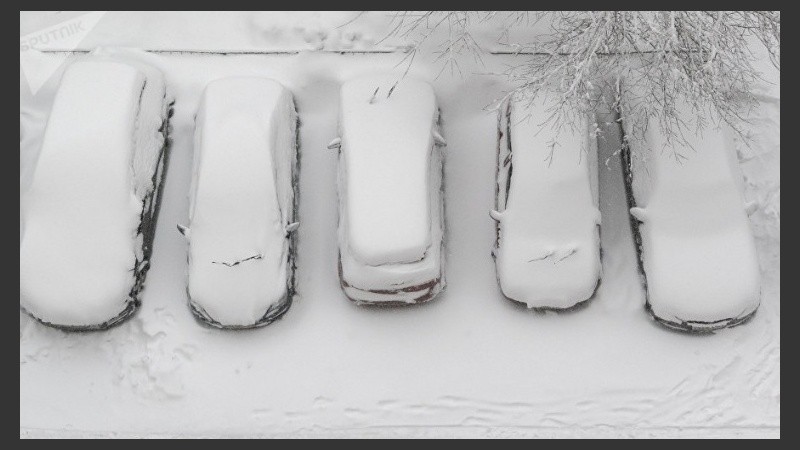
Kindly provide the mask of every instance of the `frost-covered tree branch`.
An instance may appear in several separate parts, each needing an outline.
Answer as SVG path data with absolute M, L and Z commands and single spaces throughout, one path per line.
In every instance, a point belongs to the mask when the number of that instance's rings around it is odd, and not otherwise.
M 406 74 L 423 45 L 427 43 L 436 31 L 447 28 L 447 36 L 440 41 L 435 43 L 436 62 L 440 63 L 442 67 L 440 73 L 446 69 L 453 73 L 457 72 L 461 73 L 459 59 L 467 54 L 473 57 L 476 61 L 481 62 L 482 49 L 470 31 L 473 24 L 483 22 L 493 17 L 495 12 L 453 11 L 423 11 L 418 12 L 406 11 L 393 14 L 389 31 L 385 37 L 398 37 L 409 39 L 411 43 L 401 64 L 406 64 Z
M 669 139 L 679 139 L 687 130 L 682 116 L 677 113 L 677 106 L 683 104 L 700 118 L 709 117 L 709 111 L 741 133 L 745 113 L 755 102 L 753 87 L 761 75 L 754 65 L 757 57 L 752 50 L 759 45 L 765 49 L 772 63 L 779 68 L 780 56 L 780 12 L 760 11 L 577 11 L 555 12 L 401 12 L 394 15 L 390 35 L 410 39 L 412 43 L 406 58 L 410 67 L 422 44 L 430 40 L 436 30 L 446 29 L 445 37 L 436 43 L 437 60 L 452 71 L 458 70 L 458 57 L 467 55 L 477 59 L 485 51 L 472 35 L 472 26 L 491 19 L 502 20 L 504 30 L 497 38 L 497 42 L 506 46 L 523 59 L 504 72 L 517 88 L 508 94 L 530 101 L 541 95 L 557 96 L 558 100 L 548 120 L 555 129 L 575 125 L 579 116 L 603 107 L 609 107 L 619 111 L 635 133 L 641 132 L 651 120 L 656 120 Z M 512 26 L 535 26 L 543 29 L 532 42 L 510 42 L 507 30 Z M 621 86 L 625 93 L 625 109 L 621 111 L 617 91 L 602 86 Z M 705 125 L 705 120 L 698 120 L 698 128 Z

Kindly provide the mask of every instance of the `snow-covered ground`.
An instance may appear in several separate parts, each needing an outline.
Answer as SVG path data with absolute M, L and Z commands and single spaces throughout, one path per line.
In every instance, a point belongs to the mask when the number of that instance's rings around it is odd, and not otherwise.
M 447 140 L 445 171 L 447 289 L 431 304 L 401 309 L 361 308 L 346 300 L 339 287 L 337 269 L 336 152 L 325 147 L 336 136 L 340 85 L 358 75 L 394 70 L 401 76 L 403 53 L 341 53 L 313 50 L 382 49 L 404 43 L 381 41 L 386 29 L 384 14 L 370 13 L 343 27 L 356 13 L 165 13 L 109 13 L 101 17 L 78 48 L 117 44 L 155 50 L 225 50 L 234 54 L 160 53 L 152 55 L 176 99 L 172 136 L 174 140 L 148 280 L 138 315 L 111 331 L 72 335 L 47 328 L 20 314 L 20 434 L 24 436 L 659 436 L 778 436 L 780 432 L 780 91 L 778 72 L 766 73 L 776 84 L 759 86 L 760 107 L 752 113 L 752 145 L 737 143 L 748 197 L 760 203 L 752 217 L 761 269 L 761 305 L 752 322 L 711 335 L 695 336 L 670 331 L 654 323 L 644 311 L 644 294 L 638 275 L 614 129 L 599 146 L 600 208 L 602 215 L 603 278 L 595 299 L 582 309 L 566 313 L 537 313 L 504 299 L 498 287 L 490 251 L 494 240 L 494 223 L 486 214 L 494 205 L 497 114 L 484 108 L 509 88 L 502 78 L 470 72 L 498 72 L 516 56 L 486 55 L 483 67 L 468 68 L 463 77 L 440 69 L 430 55 L 417 55 L 410 74 L 433 83 L 442 113 L 442 127 Z M 188 311 L 186 295 L 186 245 L 174 225 L 187 222 L 193 148 L 194 118 L 205 85 L 212 80 L 236 74 L 274 78 L 293 91 L 300 117 L 300 189 L 296 300 L 284 318 L 258 331 L 227 332 L 200 326 Z M 26 82 L 33 74 L 45 79 L 49 65 L 63 56 L 58 52 L 29 57 L 40 64 L 20 69 L 20 188 L 28 186 L 38 144 L 62 69 L 57 70 L 34 96 Z M 66 13 L 20 13 L 21 37 L 75 16 Z M 247 53 L 264 50 L 290 50 L 280 54 Z

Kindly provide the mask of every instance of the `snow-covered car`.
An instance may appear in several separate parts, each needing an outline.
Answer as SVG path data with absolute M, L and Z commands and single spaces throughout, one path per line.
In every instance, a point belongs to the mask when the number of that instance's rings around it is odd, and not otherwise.
M 281 317 L 290 307 L 294 291 L 297 182 L 297 117 L 292 94 L 279 83 L 270 79 L 254 77 L 232 77 L 213 81 L 206 86 L 196 119 L 195 146 L 188 227 L 178 226 L 189 242 L 187 291 L 191 310 L 198 319 L 212 326 L 236 329 L 264 326 Z
M 551 105 L 545 97 L 532 100 L 508 100 L 499 109 L 495 210 L 489 213 L 496 222 L 496 239 L 493 251 L 498 282 L 504 296 L 533 308 L 561 310 L 573 307 L 592 298 L 600 281 L 601 272 L 598 198 L 596 137 L 590 133 L 588 120 L 584 120 L 575 128 L 554 132 L 546 122 Z
M 20 288 L 20 307 L 41 323 L 68 330 L 89 330 L 104 329 L 119 323 L 134 313 L 138 306 L 149 265 L 169 147 L 168 132 L 171 109 L 163 76 L 158 70 L 136 59 L 103 55 L 90 55 L 70 64 L 64 73 L 49 116 L 31 184 L 21 197 Z
M 442 148 L 445 144 L 439 129 L 439 111 L 432 86 L 426 82 L 407 77 L 400 80 L 395 76 L 368 76 L 348 81 L 341 87 L 339 136 L 328 147 L 339 148 L 338 177 L 339 211 L 338 237 L 339 243 L 339 275 L 342 288 L 347 297 L 359 304 L 402 305 L 425 302 L 435 297 L 445 286 L 443 267 L 443 233 L 444 223 L 442 190 L 443 160 Z
M 755 204 L 745 202 L 743 180 L 733 141 L 733 131 L 722 125 L 717 126 L 713 116 L 701 133 L 695 134 L 697 118 L 686 105 L 678 105 L 678 111 L 688 130 L 682 138 L 674 136 L 669 140 L 656 121 L 651 121 L 643 135 L 637 136 L 623 123 L 627 144 L 623 150 L 623 164 L 634 235 L 647 296 L 646 308 L 657 321 L 672 328 L 689 331 L 710 331 L 742 323 L 754 314 L 760 303 L 760 275 L 755 243 L 747 214 Z

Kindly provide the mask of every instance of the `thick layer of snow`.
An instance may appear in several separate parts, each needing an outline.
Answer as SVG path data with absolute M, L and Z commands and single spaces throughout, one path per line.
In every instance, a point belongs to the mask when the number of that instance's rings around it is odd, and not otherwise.
M 598 192 L 596 184 L 597 158 L 596 140 L 586 120 L 575 130 L 567 129 L 558 134 L 542 123 L 548 117 L 552 102 L 541 96 L 533 102 L 512 102 L 500 111 L 501 136 L 498 160 L 500 167 L 498 208 L 493 214 L 498 221 L 499 236 L 498 247 L 494 253 L 499 283 L 504 295 L 529 307 L 568 308 L 590 298 L 598 285 L 601 270 L 600 255 Z
M 397 76 L 391 75 L 377 77 L 371 76 L 348 81 L 342 86 L 340 130 L 345 179 L 347 244 L 354 257 L 363 264 L 373 266 L 414 262 L 422 259 L 431 245 L 432 214 L 429 202 L 430 190 L 438 188 L 430 184 L 429 173 L 433 143 L 433 134 L 438 116 L 435 96 L 432 87 L 426 82 L 410 79 L 399 80 Z
M 435 95 L 429 83 L 411 78 L 402 78 L 391 75 L 359 77 L 344 83 L 341 90 L 340 121 L 341 148 L 339 162 L 339 190 L 341 214 L 339 228 L 342 278 L 347 296 L 358 301 L 377 302 L 393 301 L 414 302 L 423 295 L 432 298 L 443 288 L 441 251 L 443 228 L 441 192 L 442 156 L 433 136 L 439 136 L 438 124 L 439 116 Z M 411 293 L 401 291 L 413 288 Z M 431 283 L 428 287 L 414 288 Z
M 428 248 L 423 258 L 416 262 L 373 266 L 362 263 L 353 256 L 347 244 L 346 201 L 340 201 L 347 191 L 344 182 L 344 165 L 340 156 L 338 182 L 340 197 L 339 230 L 338 234 L 341 271 L 341 279 L 348 284 L 342 288 L 350 299 L 371 303 L 390 302 L 414 303 L 424 297 L 425 301 L 438 295 L 445 286 L 444 257 L 442 245 L 444 238 L 444 205 L 441 191 L 436 188 L 430 189 L 427 202 L 430 206 L 430 215 L 433 219 L 431 223 L 431 242 L 435 243 Z M 435 149 L 431 153 L 428 171 L 428 185 L 433 186 L 442 186 L 443 157 L 441 152 Z M 418 286 L 424 286 L 417 289 L 413 289 Z
M 339 288 L 337 269 L 337 154 L 324 148 L 336 135 L 341 83 L 376 70 L 403 72 L 402 54 L 344 55 L 312 52 L 293 55 L 220 55 L 166 54 L 153 56 L 176 93 L 172 152 L 150 273 L 138 316 L 105 333 L 63 334 L 20 316 L 20 434 L 26 436 L 170 436 L 514 437 L 547 436 L 731 437 L 780 435 L 780 333 L 780 97 L 775 84 L 758 91 L 763 103 L 751 113 L 753 141 L 749 147 L 738 141 L 748 198 L 759 200 L 760 207 L 752 216 L 761 266 L 762 303 L 752 322 L 711 335 L 695 336 L 668 332 L 647 317 L 629 225 L 615 123 L 608 138 L 599 142 L 600 208 L 602 212 L 603 281 L 595 299 L 579 310 L 561 314 L 533 312 L 502 299 L 490 253 L 496 227 L 486 214 L 494 206 L 497 133 L 497 115 L 483 109 L 511 88 L 498 76 L 441 74 L 432 54 L 419 53 L 409 74 L 433 83 L 447 134 L 446 197 L 448 289 L 434 302 L 414 308 L 360 308 L 347 301 Z M 194 116 L 206 84 L 227 76 L 256 76 L 276 79 L 293 91 L 300 116 L 300 190 L 296 300 L 282 320 L 257 331 L 222 333 L 198 325 L 185 305 L 186 247 L 174 224 L 187 222 L 193 151 Z M 293 35 L 300 17 L 286 22 L 284 14 L 259 29 L 244 26 L 253 13 L 108 13 L 87 40 L 87 45 L 115 38 L 128 45 L 161 44 L 162 48 L 208 48 L 266 44 L 266 30 L 281 36 Z M 25 145 L 20 147 L 20 184 L 27 184 L 39 148 L 26 146 L 40 137 L 61 72 L 32 97 L 20 72 L 20 105 Z M 480 71 L 497 73 L 524 57 L 486 55 Z M 335 15 L 314 21 L 331 36 L 353 32 Z M 20 25 L 37 23 L 69 13 L 22 13 Z
M 192 303 L 209 321 L 224 326 L 253 326 L 272 308 L 278 308 L 291 300 L 290 233 L 285 229 L 294 219 L 292 180 L 296 156 L 295 140 L 296 116 L 291 93 L 276 81 L 254 77 L 234 77 L 213 81 L 206 87 L 196 119 L 194 173 L 190 202 L 189 249 L 188 292 Z
M 630 211 L 638 221 L 642 240 L 642 258 L 647 281 L 648 299 L 654 315 L 666 321 L 678 324 L 685 323 L 699 328 L 746 317 L 757 309 L 760 301 L 760 282 L 757 252 L 743 194 L 743 182 L 731 129 L 712 121 L 699 135 L 685 133 L 686 141 L 668 140 L 655 122 L 650 124 L 642 140 L 631 139 L 633 192 L 637 206 Z M 691 131 L 697 126 L 692 112 L 684 105 L 681 116 Z
M 166 113 L 164 81 L 158 71 L 129 59 L 104 56 L 92 56 L 71 64 L 62 79 L 50 113 L 34 173 L 21 200 L 20 303 L 23 308 L 43 321 L 62 326 L 98 326 L 113 319 L 126 309 L 134 279 L 132 271 L 137 260 L 142 260 L 142 236 L 137 237 L 145 196 L 153 190 L 152 179 L 163 142 L 160 129 Z

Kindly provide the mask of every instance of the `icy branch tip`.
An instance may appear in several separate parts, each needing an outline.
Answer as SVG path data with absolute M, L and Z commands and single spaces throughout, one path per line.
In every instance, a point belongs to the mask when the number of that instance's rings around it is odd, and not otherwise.
M 387 99 L 390 98 L 390 97 L 397 86 L 399 82 L 399 79 L 390 89 L 388 92 L 386 97 Z
M 380 87 L 377 87 L 369 101 L 369 104 L 373 104 L 375 102 L 377 94 L 378 94 Z

